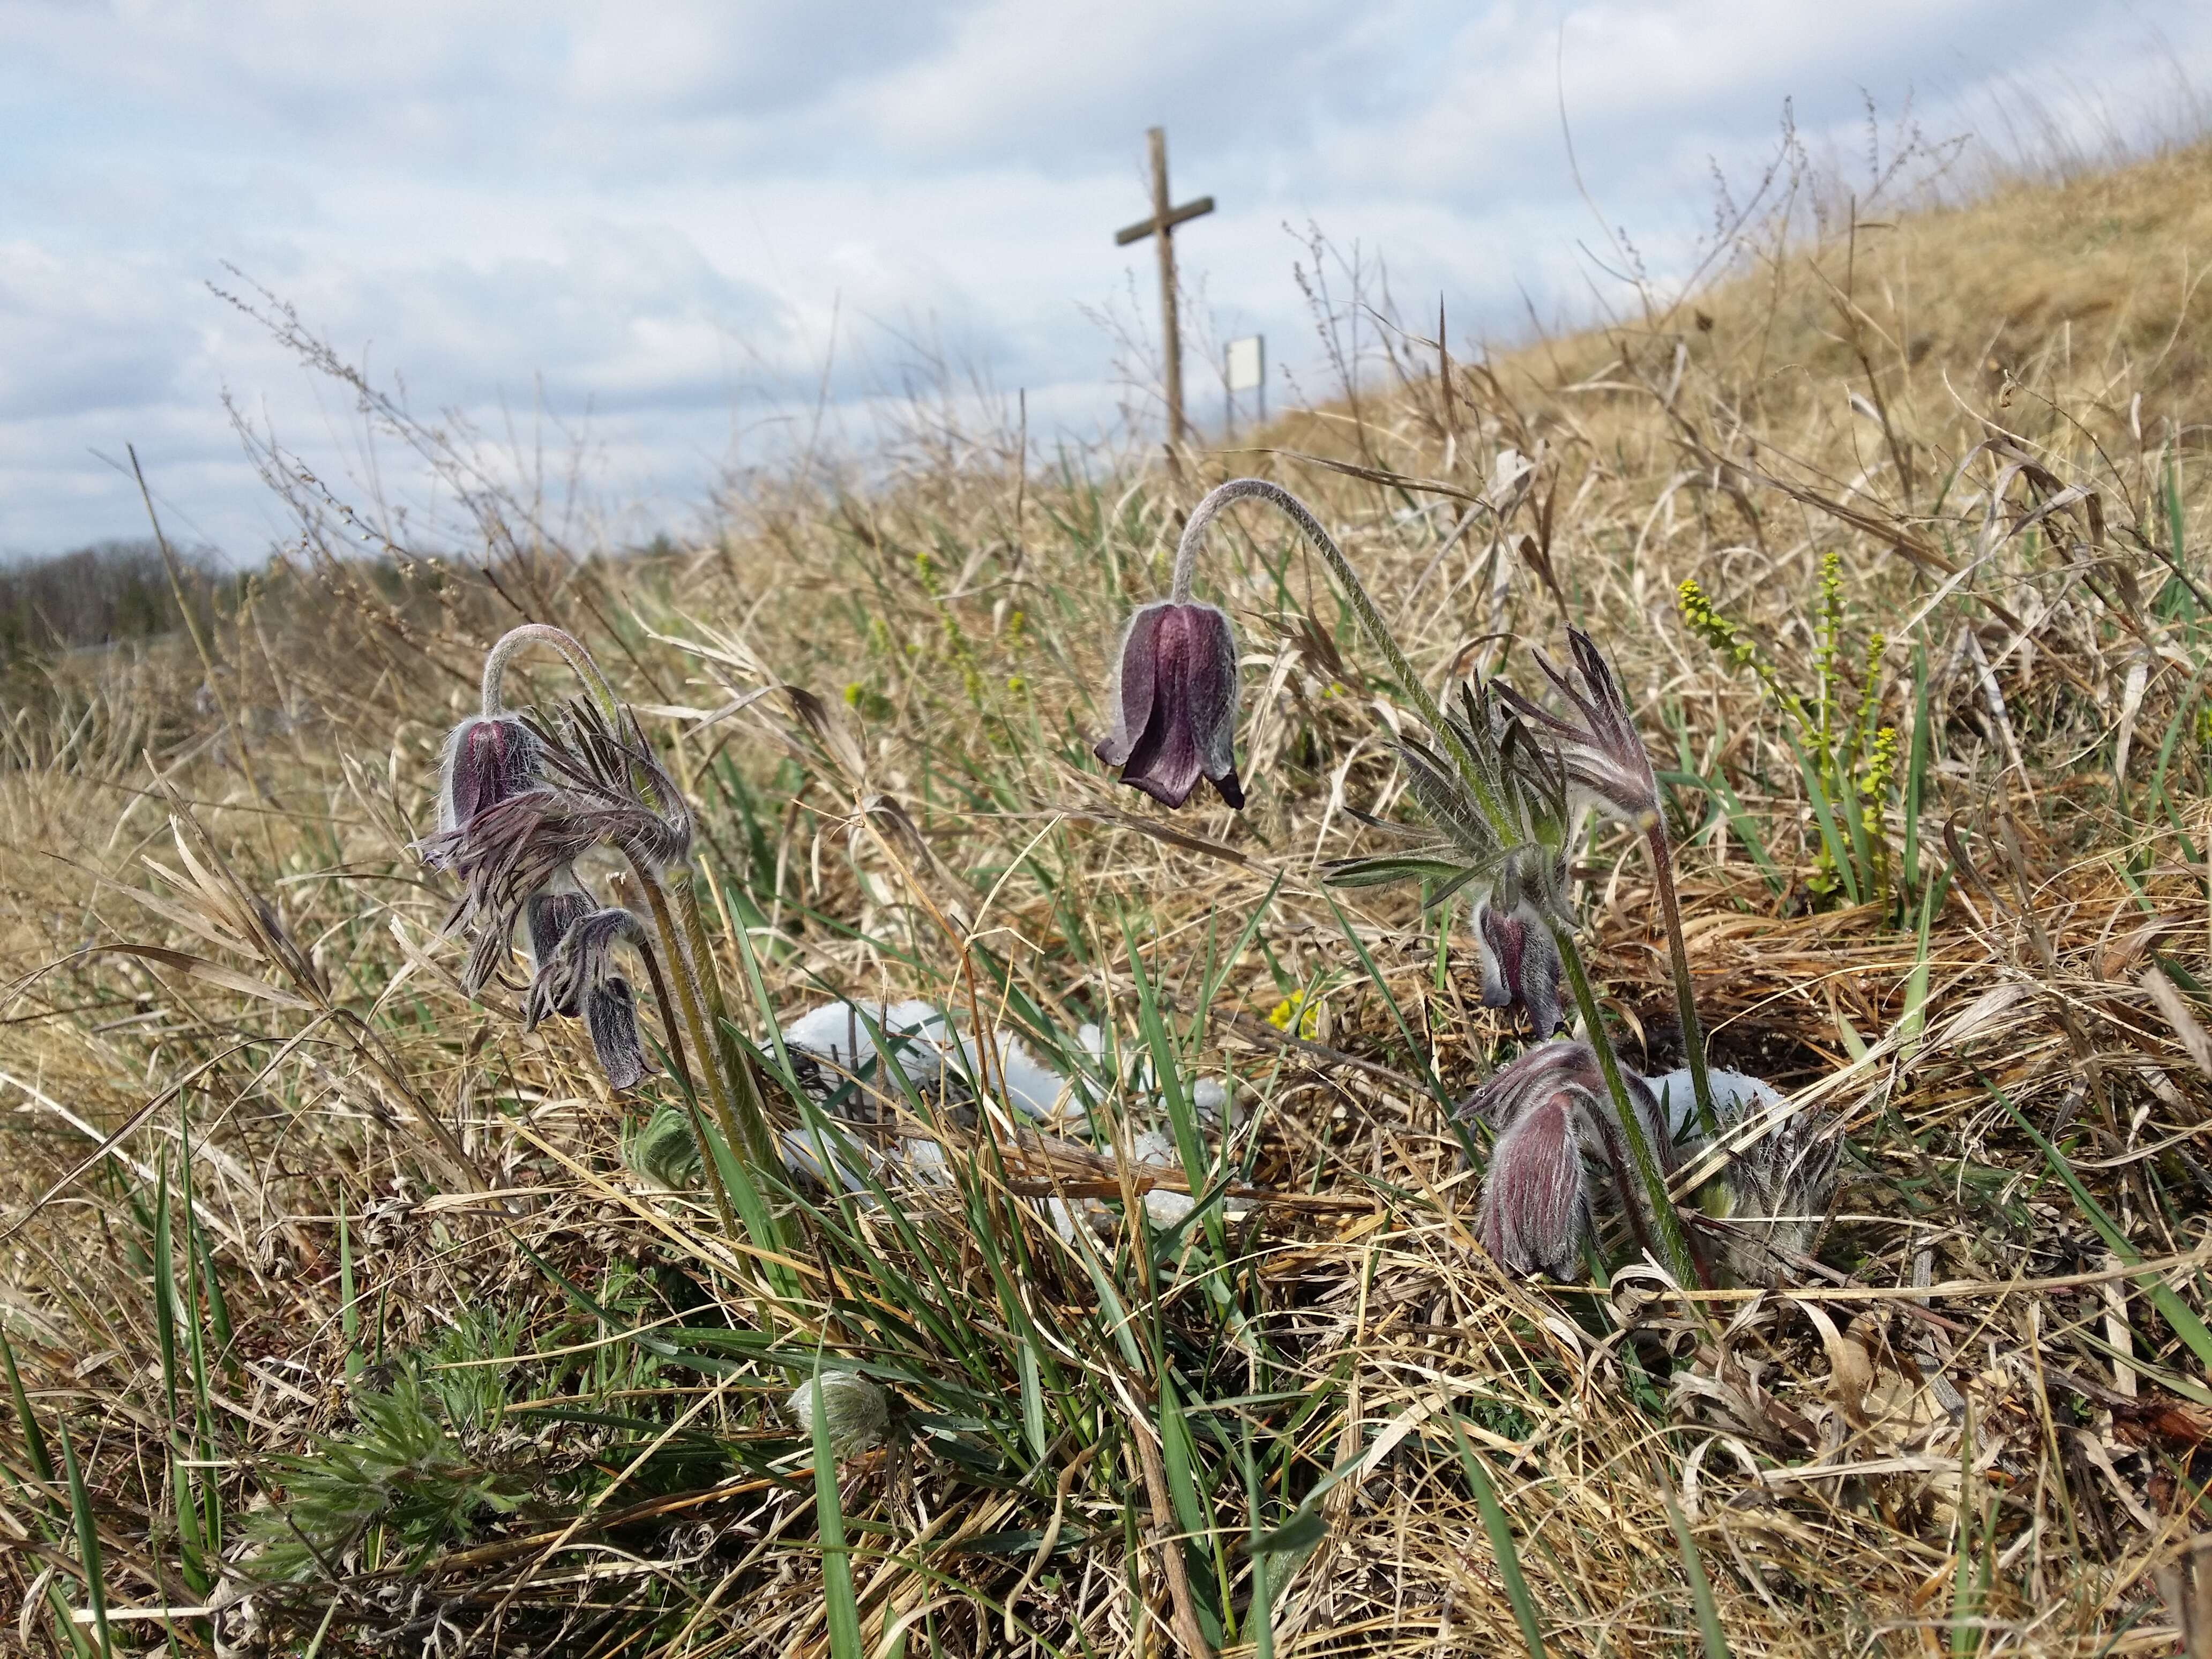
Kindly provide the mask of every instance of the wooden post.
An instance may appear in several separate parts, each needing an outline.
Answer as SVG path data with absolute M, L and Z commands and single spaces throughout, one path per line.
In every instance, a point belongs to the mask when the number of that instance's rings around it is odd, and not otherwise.
M 1152 216 L 1116 233 L 1116 246 L 1126 246 L 1149 235 L 1157 237 L 1162 298 L 1162 325 L 1170 444 L 1182 442 L 1188 434 L 1183 411 L 1176 280 L 1172 244 L 1172 227 L 1214 210 L 1213 198 L 1206 196 L 1180 207 L 1170 207 L 1164 129 L 1154 126 L 1147 134 L 1152 180 Z
M 1164 384 L 1170 442 L 1182 442 L 1186 432 L 1182 399 L 1179 323 L 1172 233 L 1166 220 L 1170 208 L 1164 130 L 1156 126 L 1148 131 L 1154 222 L 1158 228 L 1156 238 L 1161 286 L 1162 334 L 1164 355 Z

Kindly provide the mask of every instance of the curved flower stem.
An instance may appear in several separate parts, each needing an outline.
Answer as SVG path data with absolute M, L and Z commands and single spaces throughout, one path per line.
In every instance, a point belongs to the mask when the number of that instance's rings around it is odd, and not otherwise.
M 1303 501 L 1289 490 L 1267 480 L 1243 477 L 1215 487 L 1194 509 L 1183 529 L 1171 578 L 1170 602 L 1189 604 L 1196 558 L 1206 528 L 1224 507 L 1241 499 L 1265 501 L 1291 520 L 1322 556 L 1346 593 L 1366 633 L 1385 658 L 1420 715 L 1449 755 L 1490 819 L 1501 822 L 1503 815 L 1480 767 L 1426 689 L 1375 606 L 1364 584 L 1337 544 Z
M 525 623 L 507 631 L 491 648 L 485 659 L 482 686 L 482 713 L 487 717 L 495 717 L 504 712 L 502 691 L 504 674 L 510 659 L 532 642 L 550 644 L 586 684 L 611 723 L 618 705 L 614 692 L 588 651 L 572 634 L 548 623 Z
M 1647 1139 L 1641 1117 L 1629 1095 L 1571 930 L 1554 921 L 1551 929 L 1567 973 L 1590 1046 L 1597 1056 L 1602 1075 L 1637 1168 L 1636 1172 L 1650 1203 L 1666 1265 L 1685 1289 L 1693 1283 L 1708 1289 L 1712 1287 L 1708 1269 L 1692 1247 L 1668 1194 L 1667 1182 Z
M 1646 840 L 1654 866 L 1655 880 L 1668 934 L 1680 1024 L 1700 1130 L 1710 1141 L 1718 1138 L 1719 1124 L 1711 1094 L 1704 1035 L 1695 1002 L 1674 874 L 1671 851 L 1663 821 L 1655 817 L 1646 825 Z

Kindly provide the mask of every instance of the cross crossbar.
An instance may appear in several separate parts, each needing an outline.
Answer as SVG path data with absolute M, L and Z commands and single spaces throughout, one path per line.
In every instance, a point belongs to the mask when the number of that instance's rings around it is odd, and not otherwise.
M 1164 226 L 1169 228 L 1212 212 L 1215 206 L 1214 198 L 1206 196 L 1170 210 L 1164 217 Z M 1157 216 L 1117 231 L 1115 240 L 1117 246 L 1126 246 L 1153 234 L 1162 228 L 1162 220 Z

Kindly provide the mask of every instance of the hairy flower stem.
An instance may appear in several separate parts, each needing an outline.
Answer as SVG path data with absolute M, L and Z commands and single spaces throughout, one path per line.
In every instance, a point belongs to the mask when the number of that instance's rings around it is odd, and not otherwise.
M 544 623 L 525 623 L 505 633 L 487 654 L 482 679 L 482 713 L 489 719 L 505 713 L 502 691 L 504 673 L 510 659 L 531 643 L 544 643 L 556 651 L 585 684 L 611 723 L 616 720 L 618 704 L 614 692 L 586 647 L 566 630 Z
M 1665 1263 L 1680 1285 L 1713 1288 L 1708 1268 L 1693 1249 L 1681 1225 L 1662 1174 L 1645 1134 L 1642 1120 L 1627 1090 L 1573 935 L 1567 927 L 1553 921 L 1552 928 L 1590 1045 L 1596 1056 L 1644 1189 L 1648 1197 Z
M 710 1051 L 719 1060 L 734 1106 L 737 1132 L 732 1135 L 732 1146 L 757 1167 L 768 1168 L 778 1157 L 769 1127 L 764 1093 L 754 1059 L 735 1032 L 688 866 L 668 872 L 667 879 L 690 957 L 698 976 L 703 1014 L 711 1029 L 716 1046 Z
M 659 955 L 641 939 L 638 943 L 650 985 L 663 1017 L 671 1056 L 685 1096 L 687 1112 L 698 1147 L 706 1180 L 726 1237 L 737 1237 L 739 1227 L 729 1196 L 707 1138 L 706 1127 L 697 1104 L 698 1091 L 686 1060 L 681 1017 L 660 966 Z M 702 1056 L 702 1064 L 710 1063 Z
M 1489 819 L 1500 823 L 1504 817 L 1477 764 L 1428 691 L 1373 604 L 1364 582 L 1336 543 L 1307 507 L 1294 494 L 1265 479 L 1246 478 L 1229 481 L 1210 492 L 1193 511 L 1182 532 L 1171 577 L 1170 603 L 1189 604 L 1196 558 L 1206 528 L 1223 507 L 1239 499 L 1263 500 L 1289 517 L 1321 553 L 1342 586 L 1364 629 L 1384 657 L 1422 718 L 1450 757 Z
M 1697 1116 L 1702 1132 L 1709 1141 L 1717 1139 L 1720 1127 L 1712 1099 L 1703 1031 L 1695 1002 L 1674 874 L 1671 850 L 1663 822 L 1654 817 L 1644 828 L 1668 939 L 1680 1028 L 1692 1081 Z

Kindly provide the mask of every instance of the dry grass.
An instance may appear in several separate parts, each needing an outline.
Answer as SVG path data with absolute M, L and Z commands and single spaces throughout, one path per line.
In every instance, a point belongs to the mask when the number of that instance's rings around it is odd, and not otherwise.
M 1266 457 L 1188 454 L 1182 472 L 1033 471 L 1009 440 L 920 420 L 886 487 L 750 479 L 720 543 L 641 562 L 577 558 L 526 500 L 484 486 L 462 438 L 369 411 L 467 486 L 481 540 L 450 570 L 398 546 L 390 569 L 337 563 L 367 522 L 265 454 L 302 519 L 297 550 L 209 643 L 67 664 L 14 720 L 0 794 L 9 1021 L 0 1041 L 10 1151 L 0 1314 L 43 1445 L 0 1409 L 0 1534 L 31 1651 L 61 1652 L 93 1528 L 109 1608 L 198 1606 L 211 1594 L 177 1500 L 240 1561 L 258 1501 L 304 1505 L 301 1466 L 398 1377 L 495 1379 L 443 1407 L 444 1449 L 368 1492 L 362 1528 L 226 1617 L 223 1639 L 289 1651 L 832 1652 L 817 1490 L 777 1403 L 817 1347 L 881 1366 L 906 1414 L 890 1446 L 844 1466 L 839 1504 L 866 1652 L 1171 1652 L 1190 1606 L 1224 1650 L 1327 1655 L 1521 1651 L 1514 1571 L 1553 1654 L 1710 1653 L 1669 1505 L 1685 1522 L 1731 1653 L 2212 1653 L 2191 1585 L 2212 1380 L 2187 1327 L 2205 1310 L 2208 905 L 2201 393 L 2212 154 L 2203 150 L 1785 247 L 1748 243 L 1729 282 L 1622 327 L 1468 366 L 1401 338 L 1397 385 L 1278 423 Z M 1205 483 L 1261 465 L 1317 502 L 1430 678 L 1498 668 L 1580 620 L 1614 653 L 1656 753 L 1674 760 L 1692 954 L 1717 1054 L 1841 1113 L 1850 1146 L 1816 1272 L 1785 1293 L 1679 1295 L 1639 1269 L 1597 1291 L 1503 1282 L 1470 1237 L 1475 1186 L 1441 1107 L 1510 1047 L 1476 998 L 1469 943 L 1392 895 L 1330 894 L 1316 872 L 1400 801 L 1374 712 L 1393 700 L 1315 562 L 1272 520 L 1242 519 L 1200 574 L 1243 629 L 1249 811 L 1158 813 L 1089 761 L 1103 657 L 1127 605 L 1160 589 L 1177 519 Z M 732 1253 L 696 1195 L 660 1190 L 621 1156 L 635 1104 L 608 1100 L 573 1031 L 523 1032 L 512 996 L 468 1001 L 437 931 L 451 897 L 411 860 L 438 747 L 491 636 L 526 615 L 590 636 L 702 810 L 708 903 L 734 984 L 747 946 L 781 1013 L 837 992 L 974 1003 L 1040 1041 L 1095 1018 L 1186 1073 L 1233 1073 L 1251 1115 L 1229 1153 L 1249 1183 L 1340 1200 L 1075 1251 L 981 1158 L 957 1189 L 909 1195 L 911 1229 L 794 1196 L 788 1263 Z M 1826 554 L 1841 560 L 1847 685 L 1875 633 L 1878 719 L 1925 750 L 1881 796 L 1882 870 L 1851 904 L 1838 891 L 1776 696 L 1682 625 L 1674 591 L 1694 577 L 1796 693 L 1812 694 Z M 1626 1031 L 1666 1047 L 1665 956 L 1639 858 L 1608 843 L 1586 858 L 1591 957 Z M 116 1645 L 208 1649 L 210 1620 L 115 1624 Z M 769 681 L 808 688 L 838 713 L 811 726 L 781 699 L 701 718 Z M 477 1492 L 441 1527 L 401 1514 L 435 1480 Z M 1479 1457 L 1513 1542 L 1495 1549 L 1464 1458 Z M 1266 1018 L 1295 991 L 1313 1018 L 1287 1043 Z

